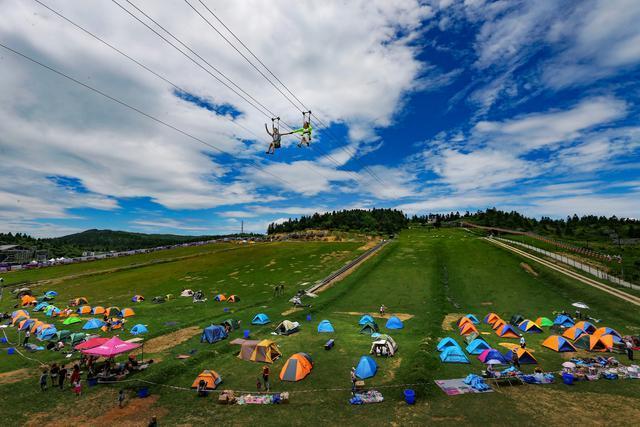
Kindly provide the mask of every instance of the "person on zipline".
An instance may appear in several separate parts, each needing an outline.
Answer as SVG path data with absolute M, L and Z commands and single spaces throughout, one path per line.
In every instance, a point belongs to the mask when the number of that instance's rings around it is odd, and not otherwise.
M 272 121 L 272 129 L 270 132 L 266 123 L 265 124 L 265 128 L 268 134 L 272 137 L 272 141 L 269 146 L 268 151 L 267 149 L 266 154 L 275 154 L 275 150 L 281 147 L 281 135 L 279 131 L 279 118 L 273 118 Z M 276 125 L 276 121 L 278 121 L 278 126 Z
M 301 134 L 301 139 L 298 145 L 299 148 L 303 145 L 309 146 L 312 138 L 312 133 L 313 129 L 310 118 L 311 112 L 304 112 L 303 115 L 303 127 L 299 129 L 293 130 L 285 135 L 294 134 Z

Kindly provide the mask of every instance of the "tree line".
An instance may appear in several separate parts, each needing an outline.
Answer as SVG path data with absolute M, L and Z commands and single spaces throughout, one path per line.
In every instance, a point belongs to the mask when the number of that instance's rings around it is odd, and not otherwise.
M 402 211 L 391 209 L 378 209 L 374 208 L 369 210 L 362 209 L 344 210 L 322 213 L 318 213 L 308 216 L 302 216 L 299 218 L 289 219 L 281 223 L 273 223 L 269 224 L 267 232 L 269 235 L 279 233 L 289 233 L 311 229 L 321 229 L 370 233 L 376 233 L 393 234 L 398 232 L 407 226 L 409 221 Z

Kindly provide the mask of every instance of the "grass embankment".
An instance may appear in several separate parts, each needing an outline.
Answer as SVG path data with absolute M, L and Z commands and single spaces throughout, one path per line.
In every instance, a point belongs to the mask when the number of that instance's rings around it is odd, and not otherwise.
M 522 259 L 461 230 L 408 230 L 350 275 L 312 300 L 312 308 L 284 316 L 280 314 L 291 307 L 286 300 L 300 281 L 314 281 L 356 255 L 358 244 L 293 243 L 262 246 L 98 276 L 80 282 L 68 281 L 58 287 L 62 300 L 85 292 L 92 303 L 130 305 L 126 301 L 135 291 L 147 294 L 176 293 L 184 286 L 228 293 L 236 293 L 244 299 L 237 305 L 213 303 L 194 304 L 184 298 L 158 306 L 147 302 L 135 307 L 140 316 L 131 322 L 147 323 L 156 335 L 193 325 L 201 326 L 230 317 L 240 318 L 245 327 L 256 312 L 265 311 L 274 322 L 264 327 L 250 326 L 252 338 L 274 338 L 285 356 L 271 366 L 273 390 L 292 390 L 291 404 L 276 406 L 219 406 L 211 399 L 199 399 L 192 393 L 153 385 L 154 400 L 149 400 L 132 414 L 113 411 L 118 386 L 90 388 L 78 401 L 70 393 L 38 392 L 35 375 L 15 384 L 1 386 L 0 414 L 18 425 L 36 414 L 40 423 L 72 416 L 75 423 L 99 419 L 114 422 L 143 421 L 156 412 L 164 424 L 259 423 L 263 425 L 349 423 L 353 425 L 451 423 L 504 425 L 621 422 L 640 416 L 640 381 L 602 381 L 577 385 L 569 390 L 565 385 L 527 386 L 480 395 L 447 396 L 434 386 L 433 379 L 460 378 L 483 367 L 473 356 L 471 365 L 441 364 L 435 347 L 439 338 L 450 335 L 462 343 L 454 325 L 443 321 L 456 319 L 459 314 L 473 313 L 481 318 L 491 310 L 506 318 L 517 312 L 527 317 L 550 316 L 553 310 L 568 309 L 574 300 L 583 300 L 592 307 L 591 314 L 624 333 L 639 333 L 640 327 L 637 311 L 614 297 L 532 264 L 537 276 L 519 266 Z M 200 344 L 198 335 L 152 356 L 163 360 L 135 377 L 187 388 L 202 369 L 214 369 L 224 377 L 222 389 L 253 390 L 262 366 L 236 358 L 238 348 L 225 341 L 212 345 Z M 348 406 L 349 369 L 369 350 L 371 338 L 358 334 L 358 312 L 374 312 L 382 302 L 390 311 L 414 316 L 405 321 L 405 329 L 391 333 L 400 346 L 396 358 L 378 359 L 379 373 L 366 384 L 380 389 L 385 396 L 385 403 L 360 407 Z M 310 376 L 299 383 L 285 383 L 276 378 L 287 357 L 299 350 L 311 354 L 316 364 Z M 540 346 L 547 334 L 527 335 L 529 347 L 545 370 L 558 370 L 565 357 Z M 276 322 L 285 318 L 302 322 L 302 332 L 288 337 L 274 337 L 269 334 Z M 384 386 L 422 382 L 418 403 L 411 408 L 402 402 L 402 387 L 388 389 Z M 336 330 L 334 335 L 317 334 L 316 325 L 322 319 L 330 319 Z M 487 326 L 480 326 L 484 337 L 493 345 L 517 340 L 499 339 Z M 287 297 L 273 298 L 271 286 L 283 280 L 287 285 Z M 1 355 L 0 360 L 15 369 L 28 366 L 14 356 Z M 330 336 L 336 338 L 336 348 L 327 352 L 321 347 Z M 190 359 L 178 360 L 174 356 L 196 350 Z M 179 326 L 171 328 L 163 326 L 166 321 L 179 321 Z M 223 313 L 222 307 L 233 307 L 234 314 Z M 384 332 L 384 319 L 377 320 Z M 23 403 L 38 400 L 38 406 Z

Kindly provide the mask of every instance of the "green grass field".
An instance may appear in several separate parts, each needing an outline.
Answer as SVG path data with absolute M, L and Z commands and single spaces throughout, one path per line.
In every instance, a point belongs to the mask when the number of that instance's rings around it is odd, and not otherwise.
M 137 383 L 86 388 L 83 396 L 77 399 L 71 393 L 52 390 L 40 393 L 37 383 L 37 363 L 4 353 L 0 355 L 0 414 L 6 425 L 41 424 L 64 420 L 66 425 L 111 422 L 143 425 L 151 415 L 158 415 L 162 425 L 228 424 L 309 425 L 347 422 L 356 425 L 450 423 L 505 425 L 625 423 L 640 419 L 640 381 L 600 381 L 574 385 L 521 386 L 480 395 L 447 396 L 434 385 L 433 379 L 461 378 L 484 367 L 474 356 L 470 365 L 441 364 L 435 346 L 440 338 L 449 335 L 462 342 L 454 325 L 444 321 L 471 312 L 481 318 L 491 310 L 508 319 L 515 312 L 530 318 L 552 316 L 551 311 L 571 308 L 570 303 L 581 299 L 592 307 L 590 314 L 625 334 L 640 334 L 638 309 L 605 293 L 533 264 L 537 277 L 520 267 L 521 259 L 463 230 L 407 230 L 351 274 L 312 300 L 312 308 L 282 316 L 292 306 L 287 301 L 300 284 L 317 281 L 362 252 L 359 243 L 295 242 L 257 245 L 226 251 L 225 245 L 194 249 L 190 258 L 131 268 L 121 268 L 139 262 L 132 256 L 127 264 L 109 265 L 113 260 L 6 275 L 6 280 L 15 282 L 57 277 L 62 279 L 49 287 L 60 292 L 59 301 L 86 295 L 92 305 L 131 307 L 130 298 L 137 292 L 149 297 L 167 293 L 177 294 L 186 287 L 205 290 L 210 301 L 195 305 L 188 298 L 179 298 L 159 306 L 146 302 L 133 306 L 137 314 L 127 326 L 140 322 L 149 326 L 148 340 L 192 327 L 203 327 L 230 317 L 240 319 L 253 338 L 273 338 L 285 356 L 272 365 L 272 390 L 292 392 L 290 404 L 273 406 L 221 406 L 213 398 L 199 399 L 194 392 L 151 385 L 151 399 L 131 399 L 126 408 L 118 412 L 116 394 L 122 386 L 134 392 Z M 262 365 L 237 359 L 238 348 L 224 341 L 212 345 L 200 343 L 197 330 L 187 341 L 168 342 L 164 351 L 144 355 L 158 361 L 147 370 L 130 377 L 187 388 L 202 369 L 214 369 L 224 378 L 220 389 L 254 390 Z M 349 369 L 369 350 L 371 338 L 358 334 L 358 311 L 375 313 L 382 302 L 393 312 L 411 316 L 403 330 L 392 332 L 400 348 L 395 358 L 378 359 L 378 374 L 365 382 L 385 394 L 385 402 L 377 405 L 349 406 Z M 315 366 L 309 377 L 297 383 L 281 382 L 277 377 L 287 357 L 300 350 L 313 355 Z M 558 371 L 564 357 L 539 345 L 548 334 L 527 335 L 528 345 L 544 370 Z M 276 323 L 285 318 L 302 323 L 301 332 L 287 337 L 269 335 Z M 403 402 L 403 384 L 418 384 L 418 403 L 410 407 Z M 238 294 L 242 299 L 238 304 L 214 303 L 211 299 L 217 292 Z M 266 312 L 274 323 L 260 327 L 248 325 L 257 312 Z M 332 320 L 336 334 L 318 334 L 315 328 L 321 319 Z M 493 332 L 482 336 L 492 345 L 516 340 L 500 339 Z M 285 283 L 286 297 L 273 297 L 274 284 Z M 42 352 L 31 355 L 48 363 L 59 354 Z M 181 255 L 168 251 L 150 255 L 164 260 Z M 335 348 L 326 352 L 322 345 L 330 337 L 337 339 Z M 0 310 L 8 310 L 13 302 L 5 295 Z M 175 356 L 195 350 L 191 357 L 180 361 Z M 13 327 L 5 331 L 11 340 L 17 339 Z M 91 270 L 95 274 L 65 279 Z M 8 383 L 19 374 L 21 381 Z M 168 322 L 179 322 L 174 326 L 164 326 Z M 242 336 L 237 330 L 230 338 Z M 384 332 L 384 319 L 378 323 Z M 481 332 L 491 331 L 483 324 Z M 121 338 L 132 337 L 125 331 Z M 116 268 L 121 270 L 95 273 Z

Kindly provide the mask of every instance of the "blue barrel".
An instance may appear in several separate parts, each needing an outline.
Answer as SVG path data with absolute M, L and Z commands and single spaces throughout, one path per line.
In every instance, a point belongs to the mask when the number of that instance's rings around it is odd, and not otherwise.
M 249 338 L 250 334 L 250 330 L 244 330 L 244 338 L 247 339 Z
M 224 312 L 228 312 L 229 310 L 228 306 L 227 308 L 226 306 L 223 310 Z
M 98 383 L 98 378 L 89 378 L 88 381 L 88 386 L 91 387 L 96 386 Z
M 411 405 L 415 404 L 415 391 L 410 389 L 406 389 L 405 391 L 404 389 L 404 394 L 405 400 L 407 404 Z
M 562 377 L 564 384 L 569 385 L 573 385 L 574 380 L 574 376 L 572 374 L 568 373 L 564 373 L 563 372 Z
M 143 387 L 138 390 L 137 394 L 139 398 L 145 398 L 149 396 L 149 391 L 148 387 Z
M 15 348 L 11 347 L 10 346 L 7 350 L 7 354 L 10 355 L 16 354 L 15 353 Z
M 6 338 L 5 337 L 1 337 L 0 339 L 0 343 L 6 343 L 8 342 Z
M 311 321 L 312 317 L 311 314 L 307 314 L 306 319 L 307 321 Z

